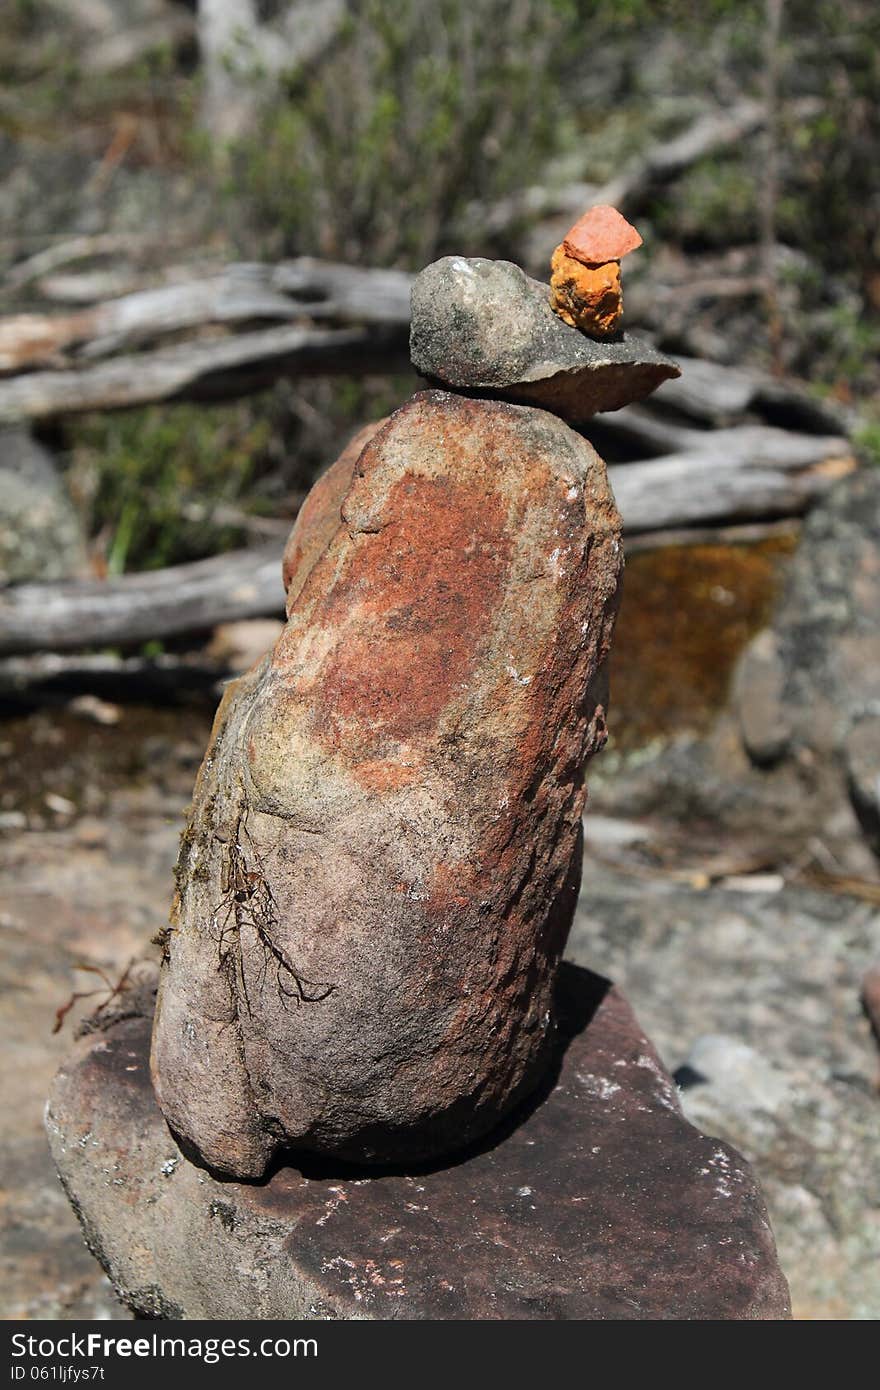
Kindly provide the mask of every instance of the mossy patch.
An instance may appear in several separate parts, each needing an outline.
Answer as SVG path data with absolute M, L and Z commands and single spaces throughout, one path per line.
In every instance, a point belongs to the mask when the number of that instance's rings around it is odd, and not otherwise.
M 685 730 L 703 731 L 725 702 L 736 660 L 750 638 L 768 621 L 787 559 L 794 547 L 795 539 L 785 536 L 746 546 L 696 545 L 676 546 L 638 554 L 628 558 L 623 587 L 623 597 L 611 659 L 611 731 L 614 748 L 627 751 Z

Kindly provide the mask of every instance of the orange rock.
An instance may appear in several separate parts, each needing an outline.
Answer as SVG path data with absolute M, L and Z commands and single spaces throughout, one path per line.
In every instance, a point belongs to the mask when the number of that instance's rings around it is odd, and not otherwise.
M 566 254 L 564 242 L 554 251 L 551 263 L 551 304 L 557 315 L 570 325 L 596 337 L 609 337 L 617 331 L 622 315 L 622 299 L 619 261 L 613 260 L 598 266 L 588 266 Z
M 588 210 L 571 228 L 564 239 L 562 244 L 567 255 L 586 265 L 599 266 L 612 261 L 618 261 L 642 244 L 642 238 L 635 228 L 611 205 L 596 205 Z

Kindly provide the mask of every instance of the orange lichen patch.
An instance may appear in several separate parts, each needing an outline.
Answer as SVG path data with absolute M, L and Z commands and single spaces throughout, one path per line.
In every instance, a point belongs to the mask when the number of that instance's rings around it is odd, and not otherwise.
M 355 548 L 346 574 L 334 593 L 334 611 L 356 604 L 358 619 L 332 651 L 321 681 L 321 708 L 316 714 L 323 736 L 357 762 L 394 740 L 407 740 L 432 730 L 446 705 L 462 692 L 501 592 L 510 546 L 502 497 L 479 485 L 408 475 L 396 482 L 388 498 L 389 522 Z
M 586 265 L 599 266 L 611 261 L 618 261 L 642 244 L 642 238 L 635 228 L 611 205 L 596 205 L 588 210 L 570 229 L 562 243 L 566 254 Z
M 607 337 L 617 331 L 622 315 L 622 300 L 619 262 L 613 261 L 594 267 L 588 266 L 566 254 L 564 246 L 560 244 L 554 252 L 551 263 L 551 304 L 557 315 L 570 325 L 596 337 Z
M 363 450 L 384 423 L 383 419 L 365 425 L 351 439 L 339 457 L 314 484 L 301 508 L 286 545 L 282 566 L 282 578 L 287 597 L 288 615 L 311 570 L 334 536 L 340 521 L 340 508 L 351 483 L 355 465 Z
M 420 776 L 418 767 L 405 765 L 393 760 L 374 759 L 359 763 L 355 769 L 356 778 L 361 785 L 374 792 L 385 792 L 398 790 L 413 783 Z
M 795 544 L 793 537 L 782 537 L 751 546 L 679 546 L 638 554 L 628 558 L 622 606 L 611 661 L 612 731 L 615 748 L 638 748 L 654 737 L 706 729 L 725 702 L 736 661 L 747 642 L 766 623 L 777 595 L 787 559 Z

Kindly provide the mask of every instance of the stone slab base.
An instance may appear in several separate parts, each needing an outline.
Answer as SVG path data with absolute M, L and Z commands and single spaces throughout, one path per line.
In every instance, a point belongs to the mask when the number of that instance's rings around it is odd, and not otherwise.
M 543 1089 L 490 1142 L 439 1168 L 371 1173 L 295 1156 L 261 1185 L 220 1181 L 182 1154 L 156 1106 L 149 1078 L 150 1005 L 135 1007 L 81 1039 L 54 1082 L 47 1110 L 47 1128 L 56 1165 L 90 1246 L 125 1303 L 140 1316 L 180 1318 L 516 1319 L 781 1319 L 790 1316 L 787 1284 L 779 1267 L 763 1200 L 749 1168 L 734 1149 L 695 1130 L 681 1115 L 675 1088 L 620 992 L 592 974 L 566 964 L 559 981 L 562 1024 L 557 1064 Z

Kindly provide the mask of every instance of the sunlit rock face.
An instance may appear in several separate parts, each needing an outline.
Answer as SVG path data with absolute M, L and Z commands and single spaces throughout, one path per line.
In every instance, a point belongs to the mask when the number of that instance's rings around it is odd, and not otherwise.
M 317 486 L 286 554 L 289 621 L 271 655 L 227 690 L 202 767 L 183 843 L 154 1031 L 152 1069 L 159 1102 L 172 1128 L 214 1168 L 241 1177 L 261 1175 L 277 1149 L 288 1146 L 374 1163 L 433 1157 L 454 1151 L 488 1131 L 540 1077 L 553 1036 L 552 989 L 579 887 L 585 763 L 605 740 L 606 668 L 621 567 L 620 526 L 603 463 L 583 439 L 545 410 L 431 390 L 418 395 L 351 446 Z
M 678 365 L 651 344 L 617 328 L 616 310 L 612 302 L 610 325 L 614 335 L 601 341 L 562 320 L 552 306 L 551 288 L 527 276 L 517 265 L 506 261 L 448 256 L 424 268 L 413 284 L 410 352 L 414 368 L 433 383 L 459 391 L 536 405 L 577 426 L 598 412 L 614 410 L 650 394 L 664 381 L 681 375 Z M 610 288 L 619 301 L 619 265 L 614 265 Z M 607 266 L 602 272 L 606 293 L 609 287 Z M 595 308 L 604 302 L 602 293 L 592 302 Z

